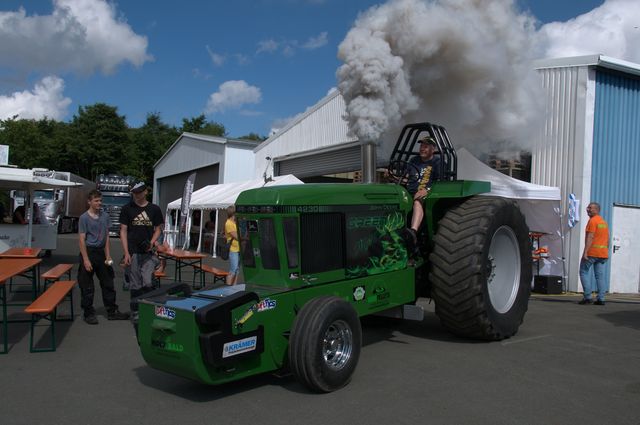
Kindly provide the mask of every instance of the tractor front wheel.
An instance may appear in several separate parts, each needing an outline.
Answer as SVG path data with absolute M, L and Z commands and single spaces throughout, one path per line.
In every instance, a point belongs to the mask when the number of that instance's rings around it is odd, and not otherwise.
M 289 347 L 289 361 L 291 370 L 296 378 L 310 389 L 319 392 L 331 392 L 344 386 L 349 382 L 358 362 L 361 347 L 362 335 L 360 322 L 356 312 L 349 303 L 335 296 L 324 296 L 313 299 L 305 304 L 300 311 L 295 320 L 292 328 Z
M 456 335 L 487 340 L 499 340 L 510 337 L 516 333 L 528 308 L 532 270 L 527 226 L 524 217 L 514 201 L 502 198 L 475 196 L 447 212 L 438 225 L 433 251 L 430 256 L 431 268 L 429 278 L 432 285 L 432 293 L 436 306 L 436 313 L 444 327 Z

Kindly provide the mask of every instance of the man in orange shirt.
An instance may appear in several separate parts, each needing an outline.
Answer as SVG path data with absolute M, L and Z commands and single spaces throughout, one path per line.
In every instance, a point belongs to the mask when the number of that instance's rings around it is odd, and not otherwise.
M 604 219 L 599 215 L 600 207 L 599 203 L 591 202 L 587 207 L 587 213 L 590 218 L 586 228 L 586 233 L 585 246 L 580 264 L 580 278 L 584 291 L 584 298 L 578 303 L 582 305 L 588 304 L 605 305 L 605 294 L 608 288 L 604 276 L 604 271 L 606 262 L 608 258 L 608 250 L 609 234 L 608 225 Z M 598 292 L 597 299 L 594 303 L 591 297 L 593 288 L 591 272 L 592 266 L 595 275 L 596 287 Z

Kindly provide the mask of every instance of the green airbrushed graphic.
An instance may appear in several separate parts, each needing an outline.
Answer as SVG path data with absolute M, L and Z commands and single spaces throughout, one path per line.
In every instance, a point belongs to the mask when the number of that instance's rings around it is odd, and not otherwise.
M 358 266 L 346 269 L 346 278 L 353 278 L 382 273 L 406 268 L 408 259 L 408 255 L 405 243 L 400 236 L 398 231 L 406 226 L 401 212 L 396 212 L 389 214 L 381 225 L 377 226 L 376 233 L 373 244 L 380 244 L 380 250 L 382 254 L 378 256 L 370 256 L 366 266 Z

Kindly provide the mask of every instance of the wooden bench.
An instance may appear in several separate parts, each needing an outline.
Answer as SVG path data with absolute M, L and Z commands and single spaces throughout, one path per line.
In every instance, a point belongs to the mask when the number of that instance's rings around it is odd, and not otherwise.
M 201 275 L 200 284 L 200 288 L 205 287 L 205 274 L 210 274 L 214 276 L 213 282 L 214 284 L 219 280 L 224 283 L 226 280 L 226 278 L 229 274 L 229 272 L 204 264 L 200 265 L 195 264 L 194 266 L 194 276 L 199 274 Z
M 156 288 L 160 288 L 161 286 L 161 279 L 166 278 L 167 276 L 166 272 L 162 271 L 155 270 L 153 274 L 153 287 Z
M 45 272 L 41 274 L 41 278 L 44 283 L 43 290 L 46 291 L 48 285 L 60 279 L 65 273 L 68 275 L 68 279 L 71 280 L 71 271 L 73 267 L 73 264 L 59 264 Z
M 67 281 L 56 281 L 49 288 L 24 310 L 27 313 L 31 314 L 30 339 L 30 352 L 47 352 L 56 350 L 55 327 L 57 308 L 68 295 L 70 299 L 71 313 L 70 319 L 59 319 L 62 320 L 73 321 L 74 317 L 73 308 L 73 288 L 76 284 L 75 280 Z M 40 319 L 45 319 L 51 322 L 51 346 L 43 349 L 38 349 L 34 347 L 34 332 L 35 326 Z

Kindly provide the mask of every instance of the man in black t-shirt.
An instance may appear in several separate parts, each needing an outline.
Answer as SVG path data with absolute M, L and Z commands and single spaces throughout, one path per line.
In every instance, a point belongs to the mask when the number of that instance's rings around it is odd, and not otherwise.
M 130 266 L 130 293 L 132 299 L 152 290 L 153 286 L 153 272 L 158 263 L 158 260 L 152 249 L 158 246 L 164 220 L 160 208 L 146 199 L 148 191 L 144 182 L 138 182 L 131 188 L 132 201 L 123 207 L 120 216 L 120 222 L 121 226 L 120 237 L 124 252 L 124 266 Z M 132 311 L 132 319 L 137 320 L 137 311 Z

